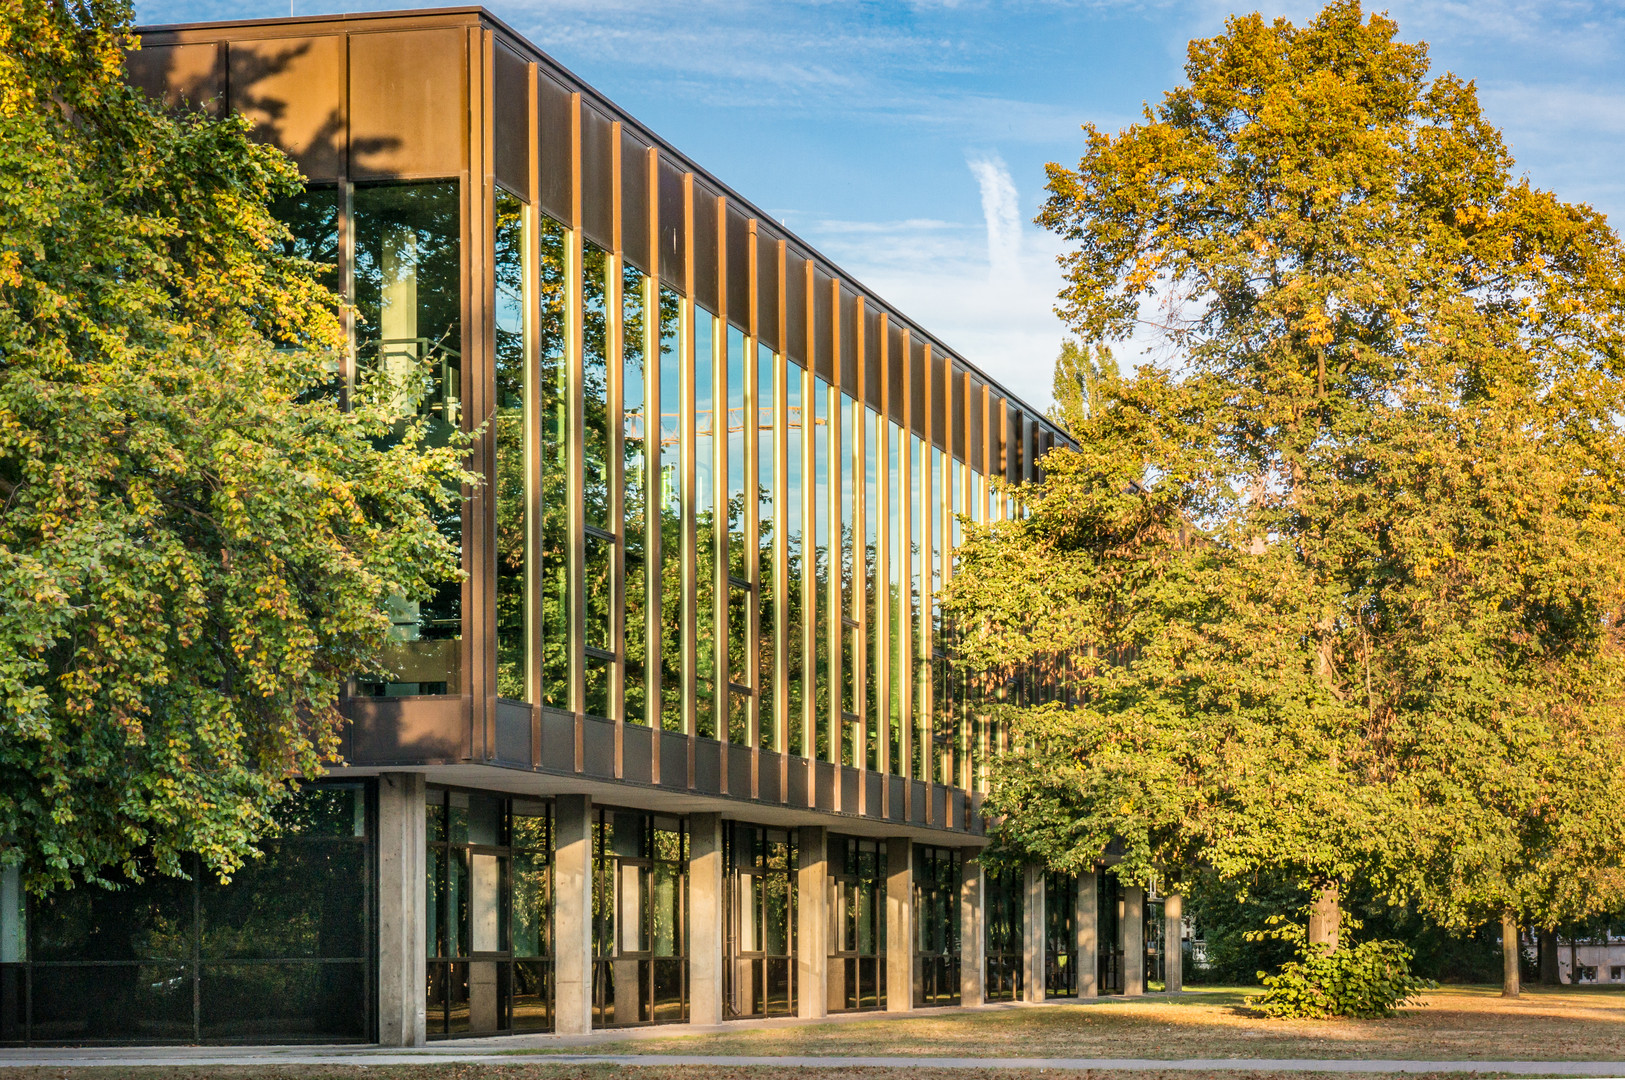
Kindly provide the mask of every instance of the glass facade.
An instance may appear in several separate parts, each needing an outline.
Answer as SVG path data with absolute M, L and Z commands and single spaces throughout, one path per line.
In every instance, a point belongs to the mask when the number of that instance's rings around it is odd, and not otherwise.
M 14 871 L 6 873 L 0 924 L 0 1042 L 178 1042 L 279 1041 L 353 1042 L 369 1040 L 374 1012 L 372 858 L 373 833 L 370 791 L 364 782 L 308 785 L 278 811 L 279 833 L 225 885 L 190 860 L 187 880 L 155 875 L 112 891 L 87 884 L 43 899 L 21 897 Z
M 1045 874 L 1045 997 L 1076 997 L 1078 993 L 1077 951 L 1078 947 L 1077 921 L 1078 879 L 1072 875 L 1050 872 Z
M 1023 995 L 1025 967 L 1024 951 L 1025 891 L 1024 873 L 1020 870 L 987 871 L 984 884 L 985 968 L 984 995 L 988 1001 L 1019 1000 Z
M 914 1004 L 921 1007 L 956 1005 L 961 1002 L 960 885 L 963 869 L 960 850 L 920 845 L 914 848 L 915 917 L 918 936 L 914 965 Z
M 887 992 L 885 895 L 887 867 L 887 843 L 850 837 L 828 837 L 828 863 L 830 886 L 831 950 L 828 960 L 827 1004 L 830 1011 L 885 1009 Z
M 1096 874 L 1097 890 L 1097 987 L 1100 994 L 1122 993 L 1124 989 L 1123 940 L 1122 932 L 1124 899 L 1121 887 L 1114 874 L 1100 872 Z
M 724 996 L 726 1016 L 735 1017 L 795 1015 L 797 1006 L 796 963 L 796 883 L 797 851 L 795 830 L 772 829 L 728 821 L 724 826 L 725 914 Z

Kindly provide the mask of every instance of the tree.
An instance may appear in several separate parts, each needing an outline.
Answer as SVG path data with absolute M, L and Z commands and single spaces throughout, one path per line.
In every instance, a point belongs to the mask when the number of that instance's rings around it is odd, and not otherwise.
M 319 776 L 338 748 L 338 696 L 350 676 L 376 672 L 389 626 L 383 603 L 392 595 L 422 596 L 458 571 L 456 546 L 439 535 L 433 515 L 460 503 L 466 439 L 427 447 L 424 422 L 401 412 L 422 388 L 364 373 L 346 412 L 334 374 L 345 341 L 336 300 L 319 282 L 317 266 L 284 252 L 290 237 L 267 207 L 303 189 L 296 168 L 279 152 L 252 142 L 244 120 L 162 110 L 124 83 L 123 53 L 134 46 L 126 3 L 9 0 L 0 7 L 0 395 L 0 692 L 0 863 L 21 866 L 33 890 L 181 871 L 183 854 L 195 851 L 213 872 L 229 876 L 271 826 L 270 811 L 300 778 Z
M 1480 111 L 1473 85 L 1448 74 L 1429 79 L 1426 46 L 1397 41 L 1395 23 L 1340 1 L 1303 27 L 1253 16 L 1231 18 L 1223 35 L 1191 43 L 1185 84 L 1116 136 L 1085 127 L 1086 150 L 1076 170 L 1052 164 L 1042 223 L 1069 240 L 1061 314 L 1084 343 L 1124 341 L 1142 323 L 1164 334 L 1178 363 L 1111 381 L 1077 436 L 1081 446 L 1046 458 L 1044 484 L 1023 494 L 1032 515 L 972 536 L 950 589 L 964 664 L 993 673 L 1031 662 L 1058 666 L 1078 708 L 1009 711 L 1030 752 L 1000 764 L 990 799 L 1002 843 L 1064 866 L 1092 861 L 1117 836 L 1128 876 L 1199 861 L 1230 877 L 1279 866 L 1332 892 L 1353 876 L 1448 927 L 1555 920 L 1618 905 L 1625 830 L 1615 810 L 1625 789 L 1621 616 L 1625 593 L 1619 478 L 1625 474 L 1625 251 L 1602 215 L 1513 179 L 1510 153 Z
M 1055 363 L 1052 387 L 1054 403 L 1048 413 L 1049 418 L 1069 433 L 1081 429 L 1089 414 L 1096 406 L 1106 370 L 1116 371 L 1111 349 L 1104 346 L 1086 347 L 1069 338 L 1063 342 Z

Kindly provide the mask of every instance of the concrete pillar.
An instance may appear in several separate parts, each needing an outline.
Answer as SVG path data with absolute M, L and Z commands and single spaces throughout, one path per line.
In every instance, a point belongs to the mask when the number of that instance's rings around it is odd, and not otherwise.
M 721 1024 L 723 1018 L 724 976 L 723 964 L 724 920 L 722 819 L 718 813 L 690 814 L 689 907 L 689 970 L 690 1022 L 697 1025 Z
M 589 795 L 566 795 L 555 798 L 555 1030 L 561 1034 L 583 1034 L 591 1031 L 593 1004 L 592 910 L 593 844 L 593 809 Z
M 401 1047 L 420 1046 L 426 1042 L 426 784 L 422 774 L 386 773 L 378 777 L 378 1030 L 380 1045 Z
M 827 996 L 830 913 L 828 909 L 830 884 L 827 857 L 827 830 L 820 827 L 800 827 L 798 831 L 797 917 L 798 924 L 796 965 L 797 1011 L 801 1018 L 820 1018 L 827 1015 Z
M 1170 992 L 1182 991 L 1182 963 L 1183 959 L 1182 936 L 1182 895 L 1177 892 L 1170 892 L 1165 899 L 1165 989 Z
M 968 849 L 963 853 L 960 898 L 961 1005 L 978 1006 L 985 1002 L 985 882 L 978 849 Z
M 915 948 L 918 936 L 915 921 L 912 843 L 908 837 L 887 838 L 886 921 L 886 973 L 887 1012 L 910 1011 L 913 1007 L 913 981 Z
M 1099 924 L 1098 895 L 1098 879 L 1096 871 L 1078 874 L 1076 919 L 1078 977 L 1077 984 L 1079 997 L 1097 997 L 1099 992 L 1098 975 L 1099 962 L 1098 945 Z
M 1124 995 L 1142 995 L 1145 991 L 1145 950 L 1144 941 L 1145 889 L 1137 886 L 1125 886 L 1122 891 L 1123 897 L 1121 927 L 1123 957 Z
M 1045 1000 L 1047 987 L 1046 972 L 1046 922 L 1045 902 L 1046 897 L 1044 868 L 1029 864 L 1025 869 L 1024 927 L 1023 932 L 1024 970 L 1023 980 L 1025 1001 L 1039 1003 Z

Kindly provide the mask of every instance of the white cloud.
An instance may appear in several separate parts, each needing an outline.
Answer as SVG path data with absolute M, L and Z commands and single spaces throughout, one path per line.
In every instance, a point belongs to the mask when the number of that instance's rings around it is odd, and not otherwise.
M 969 157 L 967 164 L 979 186 L 987 240 L 989 279 L 995 281 L 1005 278 L 1020 280 L 1021 226 L 1018 215 L 1018 194 L 1008 167 L 999 155 Z

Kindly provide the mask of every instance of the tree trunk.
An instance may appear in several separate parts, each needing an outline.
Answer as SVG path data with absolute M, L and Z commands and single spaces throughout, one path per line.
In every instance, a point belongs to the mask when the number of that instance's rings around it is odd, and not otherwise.
M 1577 936 L 1570 939 L 1570 985 L 1578 986 L 1580 982 L 1580 969 L 1578 961 L 1577 945 L 1578 941 Z
M 1558 941 L 1555 929 L 1545 929 L 1538 932 L 1539 952 L 1539 980 L 1541 985 L 1555 986 L 1560 984 L 1558 961 Z
M 1520 993 L 1520 961 L 1521 945 L 1518 926 L 1513 912 L 1504 912 L 1501 921 L 1501 931 L 1503 958 L 1503 997 L 1518 997 Z
M 1317 896 L 1309 917 L 1308 940 L 1311 945 L 1325 945 L 1327 952 L 1335 952 L 1339 946 L 1340 926 L 1340 905 L 1339 888 L 1335 883 L 1323 887 Z

